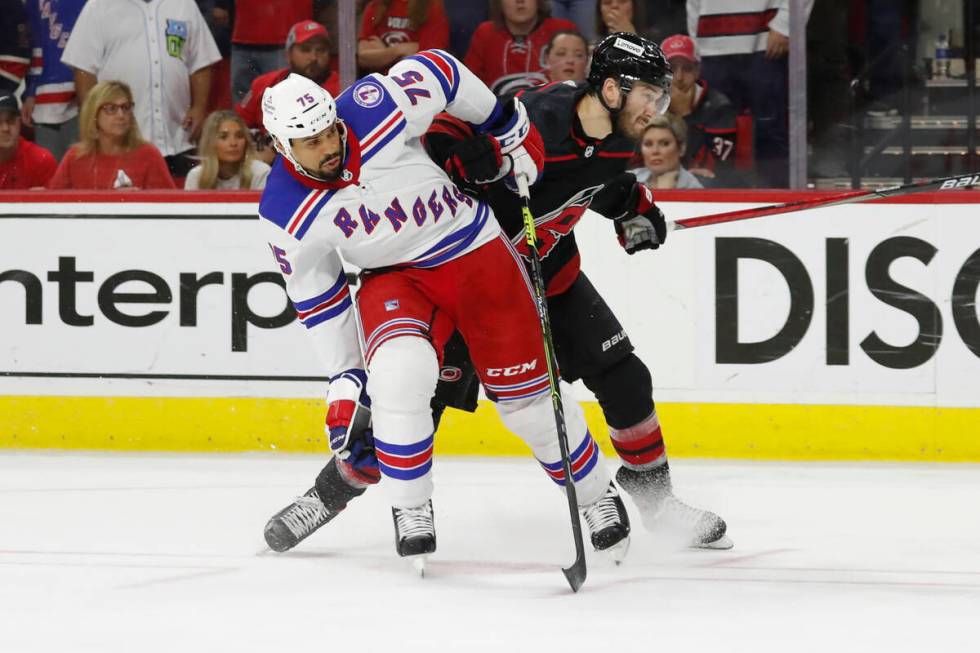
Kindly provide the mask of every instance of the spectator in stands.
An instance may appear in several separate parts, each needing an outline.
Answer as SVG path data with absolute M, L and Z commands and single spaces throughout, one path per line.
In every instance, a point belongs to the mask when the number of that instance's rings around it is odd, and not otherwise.
M 136 122 L 147 132 L 148 138 L 165 157 L 172 174 L 182 178 L 196 162 L 191 156 L 205 116 L 210 90 L 210 66 L 221 59 L 219 51 L 194 0 L 144 0 L 137 2 L 121 2 L 117 0 L 88 0 L 79 16 L 61 59 L 75 69 L 75 85 L 80 103 L 85 103 L 87 92 L 100 80 L 117 80 L 127 83 L 135 95 Z
M 30 60 L 29 30 L 27 17 L 23 0 L 0 0 L 0 95 L 12 94 L 17 90 L 28 71 Z
M 671 66 L 673 76 L 669 113 L 684 119 L 687 128 L 686 151 L 683 160 L 685 166 L 693 173 L 706 178 L 718 178 L 716 186 L 741 185 L 736 168 L 748 168 L 751 155 L 751 144 L 747 142 L 751 127 L 749 118 L 740 121 L 730 100 L 722 93 L 710 87 L 700 76 L 700 57 L 694 41 L 686 35 L 676 34 L 662 41 L 662 49 Z
M 475 32 L 464 61 L 465 65 L 490 87 L 495 94 L 500 95 L 523 88 L 547 82 L 543 49 L 556 31 L 576 31 L 575 24 L 565 19 L 551 18 L 547 0 L 490 0 L 490 19 L 479 26 Z
M 732 13 L 732 0 L 688 0 L 688 33 L 695 38 L 701 55 L 702 75 L 709 85 L 721 91 L 730 98 L 738 112 L 748 108 L 754 119 L 754 141 L 755 171 L 761 183 L 771 187 L 787 187 L 789 178 L 788 97 L 789 3 L 784 0 L 741 0 L 738 13 Z M 803 4 L 808 17 L 812 6 L 812 0 L 804 0 Z
M 54 3 L 35 0 L 27 3 L 31 37 L 31 63 L 23 96 L 22 117 L 24 125 L 33 126 L 35 141 L 50 151 L 59 161 L 68 149 L 78 138 L 78 105 L 75 94 L 73 70 L 62 62 L 62 54 L 85 0 L 64 0 Z
M 370 0 L 366 6 L 363 14 L 357 50 L 357 64 L 366 72 L 386 72 L 390 66 L 402 58 L 426 49 L 447 49 L 449 45 L 449 26 L 441 0 Z
M 184 185 L 185 190 L 212 189 L 233 189 L 258 190 L 264 188 L 271 167 L 255 158 L 255 151 L 248 128 L 239 115 L 232 111 L 219 111 L 211 114 L 206 120 L 203 128 L 199 151 L 201 163 L 189 172 Z
M 313 19 L 313 0 L 215 0 L 213 18 L 220 20 L 230 20 L 234 13 L 234 25 L 231 38 L 231 68 L 232 102 L 238 103 L 246 94 L 255 78 L 268 72 L 282 68 L 286 64 L 283 47 L 290 27 L 299 21 Z
M 20 108 L 14 94 L 0 95 L 0 190 L 25 189 L 43 187 L 53 174 L 57 166 L 57 161 L 48 150 L 26 140 L 20 135 L 21 127 Z
M 670 114 L 654 116 L 644 130 L 640 143 L 640 150 L 644 167 L 632 171 L 640 182 L 645 184 L 652 189 L 682 189 L 703 188 L 702 183 L 690 172 L 681 165 L 681 158 L 685 149 L 686 129 L 685 123 L 679 118 Z
M 144 141 L 134 115 L 134 101 L 132 92 L 126 83 L 117 81 L 104 81 L 97 84 L 89 91 L 81 107 L 79 119 L 80 141 L 69 150 L 47 186 L 53 189 L 168 189 L 176 188 L 163 157 L 154 145 Z
M 232 27 L 230 14 L 226 11 L 216 7 L 215 0 L 195 0 L 208 26 L 219 52 L 221 59 L 211 66 L 211 80 L 207 112 L 209 116 L 213 111 L 228 109 L 234 105 L 231 99 L 231 33 Z
M 586 70 L 589 59 L 589 52 L 588 43 L 583 35 L 574 31 L 563 30 L 555 33 L 544 48 L 548 80 L 555 82 L 570 80 L 578 82 L 586 80 Z
M 635 33 L 647 36 L 644 30 L 643 11 L 643 2 L 638 3 L 633 0 L 596 0 L 595 6 L 596 10 L 596 42 L 613 33 L 622 32 Z
M 486 2 L 475 2 L 471 0 L 442 0 L 449 25 L 450 43 L 450 51 L 462 61 L 469 48 L 472 36 L 476 28 L 488 18 L 488 6 Z
M 579 33 L 583 35 L 589 42 L 596 39 L 596 20 L 597 8 L 595 0 L 551 0 L 552 16 L 569 20 L 575 24 Z
M 267 73 L 255 79 L 249 92 L 235 108 L 248 127 L 254 130 L 257 150 L 257 158 L 266 163 L 271 163 L 275 155 L 275 151 L 263 127 L 261 101 L 265 89 L 282 81 L 291 73 L 296 73 L 317 82 L 334 97 L 338 97 L 340 89 L 339 75 L 330 65 L 330 45 L 328 32 L 322 24 L 307 20 L 299 22 L 292 26 L 287 37 L 286 44 L 288 67 Z

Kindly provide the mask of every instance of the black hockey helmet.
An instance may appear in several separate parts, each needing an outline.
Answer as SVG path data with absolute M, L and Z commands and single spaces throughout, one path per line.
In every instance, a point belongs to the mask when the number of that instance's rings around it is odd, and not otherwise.
M 665 90 L 665 103 L 661 112 L 665 111 L 669 100 L 670 87 L 673 77 L 670 66 L 660 46 L 653 41 L 633 33 L 619 32 L 605 37 L 594 49 L 588 80 L 590 86 L 597 91 L 601 89 L 606 78 L 616 78 L 624 95 L 629 93 L 637 80 Z

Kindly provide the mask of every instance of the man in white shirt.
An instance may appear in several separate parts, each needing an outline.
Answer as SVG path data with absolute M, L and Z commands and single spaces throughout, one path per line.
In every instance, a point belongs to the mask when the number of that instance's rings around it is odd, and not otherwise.
M 142 134 L 162 152 L 174 177 L 184 177 L 195 163 L 188 155 L 192 152 L 206 113 L 211 75 L 210 66 L 220 60 L 220 53 L 194 0 L 90 0 L 80 13 L 61 60 L 74 68 L 76 89 L 80 105 L 97 81 L 118 80 L 126 82 L 133 91 L 135 103 L 134 112 Z

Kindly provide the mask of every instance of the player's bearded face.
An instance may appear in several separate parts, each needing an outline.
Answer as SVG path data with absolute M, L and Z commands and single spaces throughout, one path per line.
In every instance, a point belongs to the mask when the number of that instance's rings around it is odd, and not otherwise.
M 292 143 L 293 155 L 298 163 L 310 174 L 327 181 L 335 181 L 341 173 L 343 154 L 343 144 L 337 123 L 316 135 L 301 139 L 294 139 Z
M 653 86 L 642 82 L 637 82 L 627 95 L 624 108 L 620 112 L 617 119 L 617 130 L 631 140 L 638 141 L 642 136 L 644 130 L 654 116 L 663 113 L 669 104 L 669 92 L 662 88 Z

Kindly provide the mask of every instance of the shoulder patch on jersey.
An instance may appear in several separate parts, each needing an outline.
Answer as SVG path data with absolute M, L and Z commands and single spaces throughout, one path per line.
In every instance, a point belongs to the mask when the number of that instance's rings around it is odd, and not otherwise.
M 355 85 L 351 91 L 352 97 L 355 103 L 362 107 L 369 109 L 379 105 L 382 101 L 384 96 L 384 91 L 378 83 L 371 80 L 365 80 Z
M 336 102 L 338 115 L 360 140 L 375 129 L 398 108 L 396 103 L 376 75 L 372 74 L 358 81 L 339 95 Z

